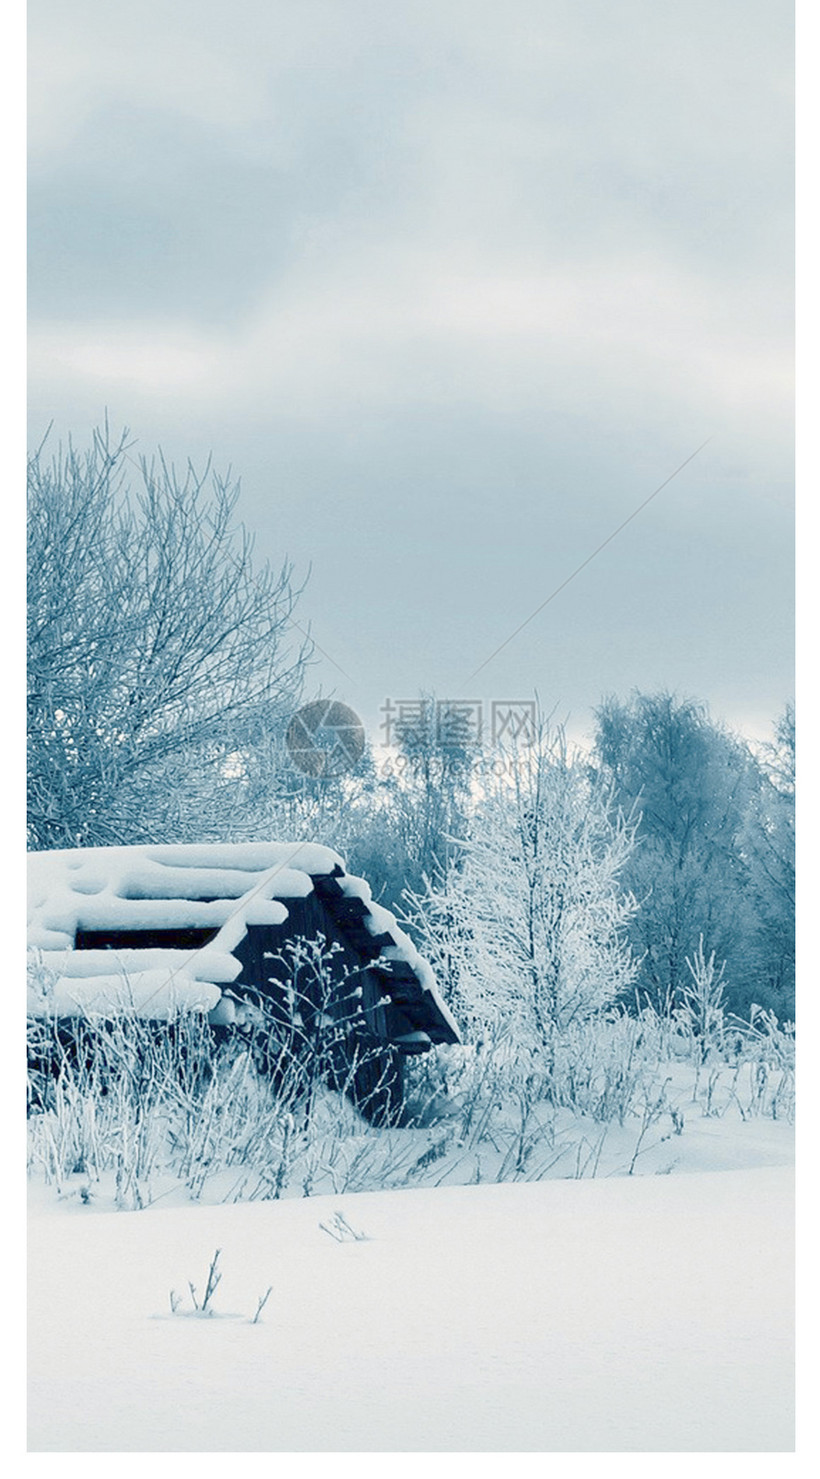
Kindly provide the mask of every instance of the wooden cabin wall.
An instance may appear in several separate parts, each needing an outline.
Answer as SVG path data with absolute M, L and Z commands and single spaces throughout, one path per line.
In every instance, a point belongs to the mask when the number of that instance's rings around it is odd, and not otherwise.
M 288 947 L 300 939 L 314 943 L 321 934 L 326 942 L 328 979 L 333 983 L 329 1012 L 339 1020 L 348 1020 L 356 1000 L 352 995 L 354 990 L 360 989 L 364 1024 L 369 1032 L 382 1041 L 388 1041 L 386 1010 L 378 980 L 350 943 L 324 903 L 313 893 L 304 898 L 283 900 L 289 918 L 280 926 L 249 926 L 245 938 L 233 953 L 241 961 L 242 971 L 234 986 L 240 994 L 244 987 L 251 994 L 257 991 L 268 999 L 273 1016 L 288 1015 L 284 987 L 291 977 L 291 960 Z M 317 1008 L 325 1004 L 317 1000 L 313 1004 Z
M 313 1012 L 325 1011 L 342 1026 L 345 1039 L 325 1069 L 330 1087 L 347 1088 L 360 1111 L 373 1122 L 395 1122 L 401 1113 L 403 1098 L 403 1067 L 400 1053 L 391 1045 L 388 1030 L 388 1005 L 382 995 L 379 978 L 353 947 L 324 902 L 313 893 L 305 898 L 283 900 L 289 918 L 280 926 L 249 926 L 245 938 L 233 953 L 242 962 L 241 974 L 233 986 L 237 993 L 263 998 L 267 1012 L 281 1027 L 284 1044 L 292 1033 L 292 1008 L 287 991 L 293 968 L 288 946 L 301 939 L 311 943 L 323 935 L 328 956 L 329 1001 L 311 994 L 309 972 L 301 986 L 304 993 L 296 1003 L 305 1024 L 306 1037 L 310 1038 Z M 354 1010 L 361 1004 L 361 1016 Z

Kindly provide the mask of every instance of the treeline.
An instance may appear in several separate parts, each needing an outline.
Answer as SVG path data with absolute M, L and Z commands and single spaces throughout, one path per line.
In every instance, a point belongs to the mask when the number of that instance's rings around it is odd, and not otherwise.
M 287 724 L 304 693 L 311 649 L 294 617 L 298 596 L 290 567 L 253 566 L 251 538 L 233 519 L 239 488 L 216 475 L 178 474 L 163 461 L 132 463 L 127 436 L 115 442 L 103 430 L 87 452 L 36 453 L 29 468 L 29 842 L 36 848 L 139 842 L 279 837 L 318 840 L 336 847 L 432 954 L 452 1002 L 477 1031 L 494 1020 L 513 1020 L 548 1048 L 553 1033 L 614 1003 L 669 1012 L 684 1001 L 701 961 L 714 959 L 727 1009 L 745 1017 L 754 1003 L 787 1020 L 794 1015 L 794 713 L 788 706 L 774 724 L 771 743 L 755 748 L 711 719 L 704 704 L 667 693 L 605 698 L 597 712 L 589 750 L 576 750 L 540 719 L 526 744 L 490 752 L 474 743 L 455 715 L 442 731 L 432 699 L 421 700 L 414 721 L 397 725 L 390 755 L 365 752 L 355 770 L 306 776 L 291 764 L 285 739 Z
M 405 762 L 381 780 L 363 775 L 340 824 L 338 845 L 392 908 L 404 916 L 452 983 L 452 994 L 490 993 L 506 971 L 537 999 L 540 979 L 552 973 L 567 1000 L 583 999 L 577 1010 L 616 999 L 630 1008 L 649 1003 L 660 1013 L 678 1007 L 691 987 L 699 948 L 716 957 L 726 1009 L 745 1017 L 754 1003 L 785 1020 L 794 1020 L 794 861 L 795 727 L 791 704 L 774 723 L 771 742 L 755 747 L 710 718 L 706 705 L 668 693 L 634 694 L 626 700 L 608 696 L 597 709 L 591 749 L 573 749 L 562 734 L 541 723 L 532 744 L 507 753 L 437 743 L 431 700 L 423 720 L 397 733 L 397 750 Z M 461 948 L 459 972 L 451 958 Z

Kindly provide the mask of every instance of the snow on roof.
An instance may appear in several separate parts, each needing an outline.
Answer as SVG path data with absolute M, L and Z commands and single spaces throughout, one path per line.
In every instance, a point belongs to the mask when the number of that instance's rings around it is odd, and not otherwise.
M 175 974 L 164 964 L 162 969 L 91 975 L 74 979 L 70 974 L 59 975 L 42 993 L 28 986 L 28 1015 L 85 1016 L 117 1016 L 127 1012 L 165 1021 L 181 1010 L 207 1012 L 216 1008 L 222 996 L 218 985 L 194 981 L 185 973 Z
M 73 948 L 77 930 L 107 930 L 197 928 L 226 929 L 231 949 L 243 937 L 246 924 L 281 923 L 288 917 L 286 908 L 274 900 L 305 897 L 313 890 L 312 876 L 343 868 L 342 860 L 332 850 L 307 843 L 284 844 L 227 844 L 144 846 L 63 850 L 29 853 L 29 944 L 41 949 Z M 239 933 L 229 925 L 239 921 Z
M 346 875 L 339 883 L 345 896 L 359 898 L 367 907 L 366 929 L 374 935 L 390 934 L 395 944 L 382 947 L 381 959 L 405 962 L 415 974 L 423 990 L 431 995 L 440 1013 L 455 1035 L 456 1040 L 460 1039 L 459 1029 L 452 1015 L 439 995 L 433 970 L 429 963 L 418 951 L 410 938 L 400 927 L 390 911 L 373 901 L 370 888 L 366 881 L 351 875 Z
M 388 911 L 374 902 L 367 882 L 347 874 L 342 858 L 332 850 L 316 843 L 265 843 L 152 845 L 48 851 L 29 854 L 29 945 L 42 964 L 29 989 L 29 1011 L 33 1014 L 79 1015 L 133 1012 L 164 1019 L 180 1008 L 213 1012 L 222 999 L 222 989 L 240 976 L 241 964 L 234 954 L 249 925 L 285 923 L 289 914 L 283 900 L 305 898 L 314 890 L 314 878 L 335 876 L 344 896 L 359 899 L 366 906 L 365 927 L 372 936 L 386 936 L 377 959 L 405 962 L 457 1038 L 459 1030 L 438 994 L 432 970 Z M 193 949 L 168 948 L 74 949 L 78 931 L 106 933 L 189 929 L 216 930 L 212 940 Z

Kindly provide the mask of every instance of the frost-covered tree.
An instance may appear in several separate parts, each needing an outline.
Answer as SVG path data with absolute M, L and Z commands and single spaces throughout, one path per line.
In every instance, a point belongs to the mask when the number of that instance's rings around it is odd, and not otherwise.
M 435 964 L 455 1010 L 473 1034 L 485 1027 L 505 1026 L 517 1044 L 551 1056 L 558 1038 L 571 1024 L 593 1016 L 627 989 L 636 970 L 625 935 L 636 904 L 621 885 L 621 873 L 634 845 L 634 823 L 613 809 L 611 789 L 580 756 L 570 753 L 562 731 L 551 732 L 542 724 L 532 745 L 513 754 L 486 780 L 463 849 L 463 861 L 440 888 L 433 883 L 408 902 L 408 917 Z
M 632 946 L 640 958 L 639 991 L 659 1009 L 679 1004 L 691 978 L 687 957 L 693 957 L 702 934 L 726 968 L 730 986 L 727 996 L 730 1008 L 741 1011 L 755 989 L 755 926 L 747 863 L 741 844 L 749 808 L 760 781 L 747 745 L 713 721 L 704 705 L 666 692 L 634 695 L 627 701 L 608 697 L 597 710 L 596 755 L 613 783 L 620 805 L 641 812 L 637 844 L 623 878 L 640 903 L 631 927 Z
M 758 1004 L 774 1010 L 781 1019 L 794 1016 L 795 962 L 795 718 L 793 705 L 788 705 L 775 725 L 775 740 L 763 747 L 758 764 L 758 786 L 751 801 L 741 842 L 748 869 L 748 889 L 754 905 L 755 941 L 757 949 L 756 998 Z
M 423 693 L 410 711 L 401 715 L 393 725 L 393 749 L 372 774 L 372 783 L 345 812 L 346 853 L 351 866 L 369 879 L 378 897 L 391 908 L 399 907 L 403 891 L 418 892 L 426 877 L 440 882 L 450 869 L 459 849 L 455 841 L 466 827 L 479 751 L 463 712 Z
M 70 446 L 49 459 L 41 447 L 30 460 L 28 482 L 28 634 L 29 835 L 32 848 L 176 839 L 234 819 L 247 787 L 247 758 L 256 736 L 269 735 L 292 709 L 300 691 L 307 649 L 291 621 L 296 597 L 288 563 L 277 572 L 252 566 L 250 535 L 233 520 L 239 487 L 210 471 L 199 477 L 190 466 L 181 478 L 163 457 L 139 463 L 130 489 L 127 435 L 112 443 L 107 429 L 97 432 L 85 455 Z
M 773 1011 L 782 1019 L 794 1016 L 794 711 L 789 705 L 777 725 L 775 741 L 755 754 L 744 741 L 711 719 L 705 705 L 666 693 L 633 694 L 628 702 L 609 697 L 597 710 L 597 757 L 613 780 L 620 803 L 640 810 L 638 844 L 623 877 L 640 902 L 631 930 L 633 947 L 641 959 L 638 989 L 658 1008 L 681 1005 L 692 979 L 686 959 L 694 956 L 702 933 L 726 974 L 726 1006 L 744 1017 L 754 1003 Z

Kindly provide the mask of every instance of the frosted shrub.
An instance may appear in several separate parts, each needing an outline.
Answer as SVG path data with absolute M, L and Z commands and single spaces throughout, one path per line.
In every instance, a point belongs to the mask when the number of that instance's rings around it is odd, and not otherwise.
M 432 1052 L 410 1060 L 405 1071 L 406 1078 L 405 1097 L 407 1122 L 424 1126 L 437 1123 L 443 1119 L 458 1117 L 466 1098 L 473 1102 L 479 1094 L 482 1083 L 489 1073 L 492 1055 L 486 1052 L 485 1044 L 445 1045 Z
M 174 1118 L 181 1125 L 194 1112 L 206 1081 L 213 1071 L 213 1049 L 205 1020 L 191 1013 L 166 1024 L 156 1024 L 128 1015 L 113 1021 L 84 1019 L 34 1019 L 29 1021 L 29 1051 L 33 1085 L 29 1095 L 34 1109 L 30 1119 L 30 1163 L 41 1168 L 59 1190 L 72 1174 L 82 1173 L 95 1183 L 106 1173 L 113 1172 L 119 1206 L 142 1206 L 152 1174 L 164 1166 Z
M 748 1115 L 793 1120 L 795 1115 L 795 1028 L 792 1022 L 780 1023 L 773 1011 L 752 1004 L 748 1020 L 731 1017 L 728 1024 L 735 1037 L 735 1050 L 739 1059 L 735 1077 L 735 1094 L 741 1111 Z M 745 1091 L 744 1098 L 740 1097 L 740 1089 Z
M 648 1088 L 657 1078 L 663 1035 L 660 1018 L 650 1009 L 635 1018 L 617 1009 L 569 1026 L 556 1040 L 550 1055 L 536 1046 L 521 1046 L 510 1031 L 487 1032 L 479 1044 L 442 1048 L 420 1060 L 408 1074 L 408 1113 L 414 1123 L 428 1125 L 454 1120 L 460 1137 L 470 1143 L 528 1115 L 537 1104 L 548 1110 L 566 1109 L 605 1124 L 616 1120 L 623 1125 L 628 1115 L 639 1112 Z M 551 1119 L 541 1114 L 542 1127 Z
M 692 957 L 685 957 L 691 980 L 681 986 L 681 1004 L 673 1014 L 681 1029 L 691 1040 L 693 1053 L 700 1063 L 705 1063 L 712 1051 L 722 1052 L 724 1031 L 725 962 L 717 969 L 714 949 L 707 958 L 704 950 L 703 935 Z
M 84 1177 L 86 1196 L 96 1184 L 114 1182 L 117 1206 L 139 1208 L 150 1202 L 157 1179 L 174 1181 L 198 1199 L 221 1177 L 229 1197 L 272 1200 L 295 1191 L 362 1189 L 391 1179 L 397 1185 L 419 1150 L 367 1125 L 345 1095 L 355 1083 L 380 1106 L 389 1095 L 392 1061 L 360 1044 L 335 1055 L 337 1029 L 320 1022 L 315 1042 L 303 1034 L 297 1044 L 283 1028 L 281 1018 L 259 1005 L 249 1038 L 233 1031 L 218 1041 L 203 1015 L 187 1013 L 167 1023 L 150 1022 L 132 1015 L 110 1020 L 36 1018 L 29 1021 L 30 1089 L 29 1164 L 61 1193 L 76 1175 Z M 332 1069 L 334 1092 L 326 1086 Z
M 649 1011 L 638 1017 L 614 1011 L 592 1020 L 574 1024 L 563 1034 L 556 1047 L 552 1093 L 557 1105 L 573 1109 L 603 1123 L 615 1120 L 622 1126 L 658 1068 L 661 1040 L 656 1013 Z
M 508 1034 L 498 1029 L 487 1032 L 480 1042 L 441 1047 L 408 1065 L 406 1072 L 406 1113 L 409 1123 L 430 1126 L 447 1120 L 456 1124 L 460 1138 L 470 1141 L 480 1134 L 494 1114 L 508 1102 L 530 1070 L 530 1059 L 517 1051 Z
M 752 1003 L 748 1021 L 741 1024 L 736 1017 L 731 1020 L 742 1026 L 742 1054 L 748 1060 L 766 1063 L 777 1068 L 793 1070 L 795 1063 L 795 1028 L 792 1022 L 780 1023 L 774 1012 Z
M 402 1123 L 367 1123 L 343 1092 L 363 1062 L 353 1054 L 338 1072 L 334 1091 L 326 1086 L 327 1040 L 316 1053 L 295 1054 L 282 1042 L 281 1021 L 268 1020 L 260 1007 L 250 1039 L 232 1031 L 219 1042 L 203 1017 L 190 1013 L 163 1025 L 128 1016 L 112 1021 L 34 1019 L 29 1023 L 31 1063 L 29 1164 L 60 1192 L 91 1198 L 113 1193 L 117 1207 L 140 1208 L 177 1187 L 194 1199 L 248 1200 L 485 1180 L 534 1180 L 549 1175 L 595 1176 L 606 1141 L 606 1164 L 624 1174 L 646 1164 L 659 1143 L 681 1134 L 692 1104 L 697 1115 L 794 1118 L 794 1028 L 757 1007 L 746 1022 L 727 1016 L 705 1062 L 701 1038 L 668 1014 L 612 1008 L 567 1024 L 549 1048 L 521 1042 L 511 1024 L 488 1028 L 476 1042 L 439 1048 L 406 1064 L 406 1106 Z M 378 1058 L 369 1081 L 381 1093 Z

